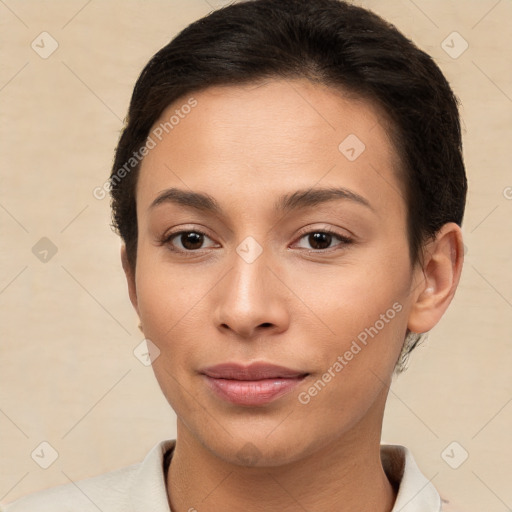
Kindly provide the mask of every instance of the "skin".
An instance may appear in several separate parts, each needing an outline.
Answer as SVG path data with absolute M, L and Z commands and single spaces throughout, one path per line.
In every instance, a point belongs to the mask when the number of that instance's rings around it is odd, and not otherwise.
M 446 224 L 425 248 L 424 266 L 410 264 L 406 231 L 406 215 L 396 153 L 386 134 L 384 114 L 375 106 L 328 87 L 303 80 L 272 80 L 256 84 L 208 88 L 193 95 L 198 105 L 149 152 L 142 163 L 136 193 L 139 234 L 136 269 L 130 267 L 124 248 L 121 253 L 130 295 L 146 336 L 162 351 L 153 366 L 158 383 L 177 416 L 177 442 L 167 480 L 172 511 L 252 511 L 391 511 L 396 495 L 382 468 L 379 449 L 383 414 L 392 374 L 407 328 L 414 332 L 427 332 L 439 321 L 454 295 L 462 268 L 463 250 L 461 230 L 455 223 Z M 246 364 L 258 361 L 273 363 L 310 373 L 295 390 L 263 406 L 240 406 L 221 400 L 207 387 L 199 369 L 228 361 Z M 350 347 L 357 335 L 372 325 L 397 302 L 402 308 L 307 405 L 298 400 Z M 338 199 L 288 212 L 274 212 L 273 204 L 281 195 L 318 187 L 343 187 L 367 199 L 370 208 L 350 199 Z M 167 201 L 151 208 L 156 198 L 170 187 L 205 193 L 216 199 L 222 210 L 216 214 Z M 350 134 L 355 134 L 367 147 L 355 161 L 349 161 L 337 147 Z M 235 250 L 250 235 L 263 250 L 259 257 L 249 264 Z M 197 229 L 208 235 L 192 246 L 179 236 L 161 243 L 167 233 Z M 327 228 L 353 240 L 347 245 L 334 236 L 317 246 L 309 235 Z M 170 106 L 160 120 L 167 120 L 189 97 Z M 256 455 L 251 458 L 241 456 L 250 447 Z

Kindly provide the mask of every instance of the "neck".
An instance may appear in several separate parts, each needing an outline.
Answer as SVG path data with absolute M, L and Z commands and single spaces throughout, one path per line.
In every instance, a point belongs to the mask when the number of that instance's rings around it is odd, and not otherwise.
M 224 512 L 228 510 L 295 512 L 301 510 L 356 512 L 371 510 L 375 512 L 388 512 L 392 510 L 396 494 L 383 469 L 380 457 L 380 446 L 381 416 L 378 428 L 369 428 L 364 419 L 341 437 L 326 444 L 311 454 L 284 465 L 274 466 L 241 466 L 220 458 L 209 450 L 195 438 L 182 422 L 178 421 L 177 441 L 167 479 L 168 492 L 172 512 Z

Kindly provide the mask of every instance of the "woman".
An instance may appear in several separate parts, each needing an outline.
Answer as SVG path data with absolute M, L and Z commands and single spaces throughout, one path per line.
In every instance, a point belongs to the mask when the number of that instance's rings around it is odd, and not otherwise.
M 136 84 L 110 179 L 114 223 L 124 243 L 122 257 L 130 298 L 139 317 L 158 383 L 177 416 L 177 439 L 159 443 L 141 464 L 102 476 L 35 494 L 6 508 L 10 512 L 41 510 L 163 511 L 349 511 L 402 512 L 447 510 L 435 488 L 421 473 L 406 447 L 379 444 L 384 408 L 392 376 L 404 369 L 408 354 L 444 314 L 455 293 L 464 259 L 461 227 L 467 189 L 456 98 L 435 62 L 390 25 L 367 10 L 336 0 L 257 0 L 228 6 L 190 25 L 149 61 Z

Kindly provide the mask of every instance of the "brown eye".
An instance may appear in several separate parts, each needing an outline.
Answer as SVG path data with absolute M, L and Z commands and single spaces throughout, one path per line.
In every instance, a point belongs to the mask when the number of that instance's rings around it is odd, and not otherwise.
M 308 241 L 313 249 L 318 250 L 329 248 L 332 241 L 333 236 L 331 234 L 323 232 L 315 232 L 317 233 L 312 233 L 308 235 Z
M 163 242 L 170 247 L 172 251 L 181 252 L 192 252 L 204 248 L 205 240 L 211 240 L 206 234 L 199 231 L 194 231 L 182 231 L 171 234 Z
M 182 233 L 180 236 L 180 240 L 182 244 L 185 249 L 190 250 L 199 249 L 203 242 L 203 235 L 199 233 L 193 232 L 186 233 Z
M 352 243 L 352 239 L 342 235 L 326 230 L 320 230 L 316 231 L 313 231 L 306 233 L 300 237 L 299 246 L 304 249 L 309 249 L 313 251 L 325 251 L 331 249 L 342 249 L 343 247 Z M 305 240 L 308 246 L 300 245 L 302 240 Z

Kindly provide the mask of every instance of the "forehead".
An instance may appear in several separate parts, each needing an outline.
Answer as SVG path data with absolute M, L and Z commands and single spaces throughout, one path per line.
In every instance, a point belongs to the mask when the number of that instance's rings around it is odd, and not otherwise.
M 369 102 L 337 89 L 303 80 L 273 80 L 245 85 L 212 87 L 184 97 L 170 105 L 155 124 L 150 134 L 156 144 L 143 160 L 138 187 L 144 201 L 149 201 L 167 187 L 178 186 L 208 191 L 215 190 L 227 199 L 244 193 L 274 190 L 284 192 L 295 186 L 302 188 L 319 184 L 326 186 L 345 186 L 362 195 L 371 195 L 377 203 L 392 199 L 396 204 L 401 186 L 397 179 L 398 159 L 389 135 L 388 121 L 381 109 Z

